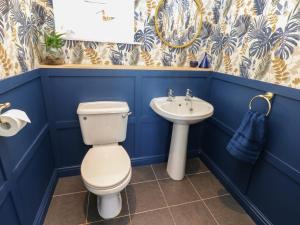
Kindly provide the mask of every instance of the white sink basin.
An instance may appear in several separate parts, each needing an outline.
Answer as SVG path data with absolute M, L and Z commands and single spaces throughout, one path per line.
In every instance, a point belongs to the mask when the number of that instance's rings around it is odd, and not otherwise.
M 173 123 L 172 139 L 171 140 L 170 149 L 167 167 L 167 171 L 170 177 L 175 180 L 182 180 L 185 175 L 185 169 L 187 150 L 188 135 L 189 129 L 189 125 L 197 123 L 202 121 L 207 118 L 211 117 L 213 115 L 214 109 L 212 105 L 205 101 L 201 99 L 195 97 L 189 98 L 189 101 L 186 100 L 186 96 L 177 96 L 171 100 L 173 101 L 168 101 L 168 97 L 161 97 L 152 99 L 150 103 L 150 107 L 159 115 L 169 121 Z
M 191 101 L 186 101 L 184 96 L 177 96 L 171 101 L 167 101 L 168 97 L 161 97 L 152 99 L 150 103 L 151 108 L 159 115 L 171 122 L 183 124 L 194 124 L 212 116 L 214 109 L 212 105 L 205 101 L 201 99 L 195 97 L 191 98 Z

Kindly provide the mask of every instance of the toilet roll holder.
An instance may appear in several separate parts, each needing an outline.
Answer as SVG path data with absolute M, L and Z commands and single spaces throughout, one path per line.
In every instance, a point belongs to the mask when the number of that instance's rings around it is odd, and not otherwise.
M 3 110 L 8 108 L 12 106 L 11 105 L 8 101 L 7 103 L 6 103 L 1 104 L 0 102 L 0 116 L 2 112 L 2 110 Z M 0 118 L 0 125 L 2 123 Z

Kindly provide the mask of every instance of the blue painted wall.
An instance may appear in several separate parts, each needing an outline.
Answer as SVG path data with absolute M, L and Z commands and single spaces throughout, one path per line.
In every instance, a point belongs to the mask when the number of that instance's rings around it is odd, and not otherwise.
M 120 100 L 127 101 L 133 113 L 129 120 L 127 140 L 124 144 L 134 164 L 144 164 L 166 160 L 172 127 L 170 123 L 162 119 L 153 113 L 149 107 L 150 100 L 154 97 L 166 95 L 167 88 L 172 87 L 179 94 L 184 95 L 187 88 L 191 88 L 196 96 L 206 98 L 208 87 L 208 73 L 160 71 L 147 71 L 76 70 L 70 69 L 68 70 L 36 70 L 0 82 L 0 102 L 11 102 L 14 108 L 22 109 L 27 112 L 32 121 L 29 125 L 16 136 L 9 138 L 0 137 L 0 213 L 1 223 L 12 225 L 17 224 L 25 225 L 42 223 L 57 177 L 75 174 L 79 174 L 79 170 L 82 159 L 89 147 L 84 145 L 82 139 L 76 111 L 79 102 L 103 100 Z M 200 148 L 200 144 L 198 136 L 201 131 L 202 125 L 192 127 L 190 137 L 190 154 L 197 154 Z
M 297 90 L 256 81 L 226 75 L 218 73 L 211 75 L 209 101 L 215 106 L 215 113 L 212 119 L 208 120 L 205 129 L 205 142 L 201 156 L 205 161 L 215 172 L 232 192 L 246 208 L 251 215 L 257 220 L 258 224 L 291 225 L 298 225 L 300 220 L 300 155 L 299 146 L 300 122 L 300 92 Z M 248 104 L 251 98 L 256 95 L 268 91 L 275 93 L 275 97 L 273 100 L 272 111 L 269 117 L 268 126 L 268 142 L 265 147 L 263 154 L 255 165 L 251 166 L 240 162 L 231 156 L 225 149 L 228 142 L 238 127 L 244 114 L 248 109 Z M 258 102 L 255 106 L 257 110 L 264 111 L 267 107 L 262 102 Z
M 150 109 L 149 104 L 153 97 L 166 96 L 167 88 L 174 88 L 176 95 L 184 95 L 187 88 L 193 89 L 194 95 L 205 99 L 207 97 L 208 83 L 208 72 L 198 73 L 200 72 L 148 71 L 126 70 L 122 71 L 118 70 L 85 70 L 67 69 L 63 70 L 55 69 L 43 69 L 41 72 L 45 93 L 47 109 L 49 113 L 51 132 L 55 151 L 56 167 L 60 168 L 60 172 L 79 171 L 79 166 L 84 155 L 89 147 L 84 145 L 82 139 L 76 111 L 77 107 L 80 102 L 105 100 L 120 100 L 128 102 L 130 109 L 133 113 L 129 120 L 127 138 L 124 145 L 130 156 L 134 164 L 143 164 L 162 161 L 166 159 L 168 152 L 171 134 L 172 124 L 159 117 Z M 190 134 L 191 140 L 189 148 L 191 152 L 197 153 L 200 148 L 199 138 L 193 138 L 193 136 L 198 135 L 201 130 L 202 125 L 197 125 L 192 128 Z
M 42 69 L 0 82 L 0 102 L 10 101 L 14 107 L 25 110 L 33 122 L 14 138 L 0 138 L 0 217 L 4 224 L 40 224 L 46 211 L 56 179 L 56 173 L 60 176 L 78 174 L 81 161 L 88 148 L 83 144 L 76 112 L 78 102 L 102 100 L 123 100 L 128 102 L 133 113 L 129 120 L 127 140 L 124 145 L 135 164 L 144 164 L 166 160 L 172 125 L 154 114 L 149 107 L 151 98 L 166 95 L 167 88 L 173 88 L 176 95 L 183 95 L 187 88 L 193 89 L 195 95 L 211 102 L 215 108 L 214 116 L 203 124 L 191 127 L 189 149 L 191 155 L 200 152 L 201 157 L 259 224 L 290 225 L 299 224 L 300 192 L 300 156 L 297 139 L 300 129 L 299 123 L 300 107 L 300 91 L 292 89 L 217 73 L 199 72 L 151 71 L 137 71 L 54 69 Z M 240 162 L 229 155 L 225 148 L 248 108 L 248 102 L 253 96 L 266 91 L 271 91 L 275 93 L 272 112 L 269 118 L 269 140 L 264 152 L 254 167 Z M 258 101 L 257 110 L 264 110 L 266 106 Z
M 51 147 L 48 120 L 45 109 L 43 93 L 40 76 L 36 69 L 21 76 L 8 79 L 0 82 L 0 102 L 11 102 L 13 108 L 25 110 L 33 122 L 25 127 L 20 133 L 13 137 L 8 138 L 0 137 L 0 212 L 1 224 L 14 225 L 41 224 L 45 210 L 48 204 L 53 186 L 55 182 L 54 165 L 54 159 Z

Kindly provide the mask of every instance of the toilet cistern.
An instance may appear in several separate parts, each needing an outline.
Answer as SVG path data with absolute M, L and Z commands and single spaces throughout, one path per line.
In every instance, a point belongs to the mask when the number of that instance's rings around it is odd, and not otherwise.
M 183 180 L 185 173 L 185 169 L 187 150 L 187 146 L 189 127 L 191 124 L 195 124 L 200 122 L 212 116 L 214 110 L 213 106 L 209 103 L 199 98 L 192 96 L 192 91 L 189 89 L 186 90 L 186 96 L 178 96 L 172 97 L 172 100 L 170 102 L 170 96 L 164 97 L 153 98 L 150 103 L 150 107 L 159 115 L 169 121 L 173 123 L 173 128 L 171 141 L 169 154 L 167 167 L 167 171 L 170 177 L 175 180 Z

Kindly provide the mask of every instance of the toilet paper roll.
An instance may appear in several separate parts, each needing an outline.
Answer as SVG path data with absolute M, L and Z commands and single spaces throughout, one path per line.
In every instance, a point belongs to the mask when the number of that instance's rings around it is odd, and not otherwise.
M 11 109 L 13 110 L 8 110 L 8 111 L 0 115 L 0 136 L 9 137 L 16 135 L 20 130 L 24 128 L 27 123 L 31 123 L 31 122 L 26 113 L 23 111 L 15 109 Z

